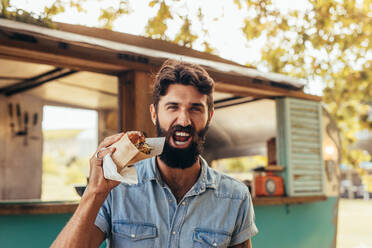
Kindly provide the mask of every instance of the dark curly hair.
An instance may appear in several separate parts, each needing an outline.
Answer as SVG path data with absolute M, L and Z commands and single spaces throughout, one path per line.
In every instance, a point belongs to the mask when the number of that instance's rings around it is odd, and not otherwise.
M 213 99 L 214 81 L 209 75 L 204 68 L 199 65 L 186 62 L 178 61 L 169 59 L 164 62 L 161 68 L 155 77 L 153 91 L 153 97 L 154 105 L 157 112 L 158 108 L 158 104 L 161 96 L 166 96 L 169 85 L 174 84 L 191 85 L 195 87 L 201 94 L 207 95 L 208 114 L 213 108 Z

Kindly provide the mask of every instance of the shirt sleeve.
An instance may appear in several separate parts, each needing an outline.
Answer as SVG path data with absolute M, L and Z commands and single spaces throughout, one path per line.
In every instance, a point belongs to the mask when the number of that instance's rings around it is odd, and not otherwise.
M 233 232 L 230 244 L 230 246 L 236 245 L 242 243 L 252 237 L 258 233 L 258 230 L 255 224 L 255 217 L 252 200 L 249 191 L 247 190 L 246 196 L 241 205 L 239 211 L 234 231 Z
M 110 236 L 111 230 L 111 193 L 110 193 L 104 202 L 100 209 L 98 213 L 95 221 L 95 225 L 105 234 L 105 238 L 107 238 Z

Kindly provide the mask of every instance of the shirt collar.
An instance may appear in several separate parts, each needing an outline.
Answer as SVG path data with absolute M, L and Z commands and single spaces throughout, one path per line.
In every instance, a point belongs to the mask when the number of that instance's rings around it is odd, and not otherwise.
M 155 156 L 151 158 L 147 161 L 150 163 L 150 166 L 146 165 L 144 168 L 143 180 L 154 180 L 158 182 L 160 184 L 162 184 L 162 180 L 161 179 L 160 174 L 156 165 L 156 156 Z
M 194 185 L 188 193 L 188 195 L 197 195 L 202 193 L 208 188 L 216 189 L 216 180 L 215 175 L 210 171 L 212 170 L 208 165 L 206 161 L 200 156 L 199 157 L 201 167 L 201 171 L 200 175 L 198 179 Z M 157 181 L 160 186 L 166 186 L 161 178 L 160 173 L 156 165 L 156 157 L 152 157 L 149 162 L 150 162 L 151 166 L 146 166 L 145 168 L 145 172 L 143 178 L 144 179 Z

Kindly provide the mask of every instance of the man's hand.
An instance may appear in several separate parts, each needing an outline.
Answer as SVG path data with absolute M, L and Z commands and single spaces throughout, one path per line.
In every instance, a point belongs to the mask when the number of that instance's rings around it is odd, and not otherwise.
M 107 137 L 100 143 L 96 152 L 90 159 L 90 166 L 89 183 L 87 189 L 88 193 L 101 194 L 106 195 L 115 187 L 120 184 L 120 182 L 111 180 L 105 179 L 103 175 L 103 159 L 108 153 L 112 154 L 116 148 L 114 147 L 106 148 L 119 140 L 123 136 L 123 132 L 115 135 Z
M 71 248 L 98 247 L 102 242 L 104 238 L 104 234 L 94 223 L 98 212 L 103 203 L 110 191 L 121 183 L 116 181 L 105 179 L 103 173 L 103 158 L 106 154 L 115 152 L 115 148 L 104 149 L 119 140 L 124 135 L 122 133 L 105 138 L 100 144 L 95 155 L 94 154 L 90 160 L 90 173 L 88 186 L 81 199 L 79 206 L 72 217 L 53 243 L 52 248 L 62 248 L 67 247 Z

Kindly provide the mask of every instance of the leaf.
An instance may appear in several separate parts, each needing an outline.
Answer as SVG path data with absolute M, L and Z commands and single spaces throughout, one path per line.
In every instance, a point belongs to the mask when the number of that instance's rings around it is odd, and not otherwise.
M 149 2 L 149 6 L 152 7 L 153 7 L 157 4 L 158 4 L 159 1 L 157 0 L 153 0 Z
M 70 6 L 71 8 L 75 8 L 78 12 L 86 12 L 84 13 L 88 12 L 84 9 L 83 8 L 81 4 L 81 0 L 73 1 L 71 0 L 70 2 Z
M 169 6 L 165 4 L 164 0 L 162 3 L 161 1 L 160 7 L 155 17 L 149 19 L 147 24 L 145 28 L 146 32 L 146 35 L 152 38 L 158 38 L 167 39 L 165 35 L 165 33 L 167 29 L 168 28 L 166 23 L 168 19 L 172 19 L 172 16 L 170 12 Z
M 186 18 L 185 17 L 184 22 L 179 32 L 176 36 L 174 40 L 174 42 L 179 44 L 185 46 L 192 48 L 192 46 L 194 42 L 197 38 L 197 35 L 193 34 L 191 30 L 191 23 L 189 19 L 190 18 Z
M 234 4 L 237 5 L 238 9 L 242 9 L 242 5 L 240 0 L 234 0 Z
M 204 48 L 204 52 L 209 53 L 211 54 L 215 52 L 215 49 L 206 41 L 203 42 Z

